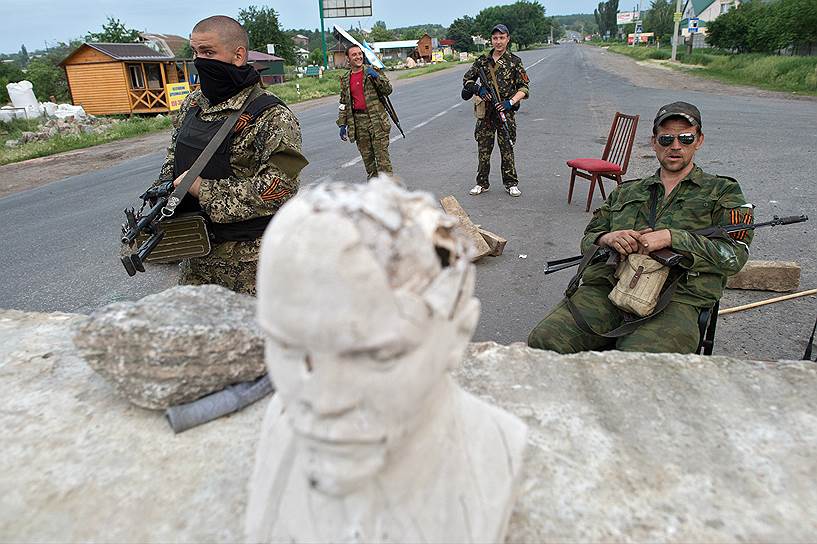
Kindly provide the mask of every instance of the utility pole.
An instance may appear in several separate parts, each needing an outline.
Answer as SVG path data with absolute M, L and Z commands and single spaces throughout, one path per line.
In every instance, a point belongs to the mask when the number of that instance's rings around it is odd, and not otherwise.
M 679 29 L 681 17 L 681 0 L 676 0 L 676 10 L 674 14 L 674 31 L 672 41 L 672 47 L 671 62 L 676 62 L 676 56 L 677 50 Z
M 318 0 L 321 26 L 321 39 L 322 43 L 323 63 L 323 67 L 328 67 L 327 49 L 326 42 L 325 32 L 324 27 L 324 17 L 323 0 Z

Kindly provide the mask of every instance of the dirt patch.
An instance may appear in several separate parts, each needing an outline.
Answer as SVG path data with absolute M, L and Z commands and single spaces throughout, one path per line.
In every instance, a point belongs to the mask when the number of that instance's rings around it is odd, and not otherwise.
M 610 52 L 602 48 L 584 45 L 582 49 L 587 60 L 593 63 L 598 68 L 625 78 L 637 87 L 660 89 L 672 89 L 696 91 L 733 96 L 744 96 L 817 101 L 817 97 L 761 89 L 753 87 L 727 84 L 699 75 L 695 67 L 684 67 L 677 69 L 669 67 L 666 61 L 637 61 L 625 55 Z
M 40 186 L 64 178 L 106 168 L 129 159 L 166 150 L 170 137 L 170 131 L 166 130 L 134 138 L 107 143 L 92 147 L 0 166 L 0 198 L 16 192 Z

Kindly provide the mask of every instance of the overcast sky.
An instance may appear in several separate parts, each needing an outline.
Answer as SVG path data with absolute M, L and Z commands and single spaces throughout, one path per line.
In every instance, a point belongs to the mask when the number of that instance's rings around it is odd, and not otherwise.
M 23 43 L 29 51 L 45 48 L 46 40 L 49 44 L 81 37 L 88 31 L 99 31 L 109 15 L 118 18 L 129 28 L 187 36 L 193 24 L 204 17 L 216 14 L 236 16 L 239 10 L 250 5 L 269 6 L 277 11 L 283 28 L 319 28 L 318 0 L 278 0 L 271 2 L 260 0 L 222 0 L 215 2 L 194 0 L 0 0 L 0 52 L 9 53 L 18 51 Z M 372 0 L 373 17 L 369 19 L 327 19 L 325 24 L 329 28 L 336 23 L 347 28 L 353 24 L 368 27 L 376 20 L 384 20 L 389 28 L 431 23 L 447 26 L 455 19 L 464 15 L 474 16 L 485 7 L 513 2 L 500 0 Z M 599 0 L 539 0 L 545 7 L 548 16 L 578 13 L 592 13 Z

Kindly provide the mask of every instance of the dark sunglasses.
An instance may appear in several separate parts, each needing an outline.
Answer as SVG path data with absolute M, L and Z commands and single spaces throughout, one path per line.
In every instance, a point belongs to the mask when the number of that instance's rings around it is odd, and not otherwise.
M 657 136 L 656 141 L 663 147 L 667 147 L 671 145 L 677 137 L 675 135 L 667 134 L 664 134 Z M 692 144 L 695 142 L 696 136 L 694 133 L 684 133 L 677 135 L 678 141 L 683 145 L 687 146 Z

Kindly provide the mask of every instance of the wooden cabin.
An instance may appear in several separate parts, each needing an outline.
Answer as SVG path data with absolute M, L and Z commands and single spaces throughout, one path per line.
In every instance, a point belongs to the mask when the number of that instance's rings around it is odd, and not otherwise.
M 280 57 L 252 50 L 249 50 L 247 58 L 248 64 L 254 68 L 259 73 L 263 85 L 269 85 L 281 83 L 285 82 L 285 72 L 284 59 Z
M 65 69 L 73 104 L 80 105 L 90 114 L 97 115 L 147 113 L 154 114 L 167 112 L 178 107 L 178 96 L 169 96 L 167 85 L 191 83 L 190 60 L 178 59 L 139 43 L 84 43 L 59 64 Z

